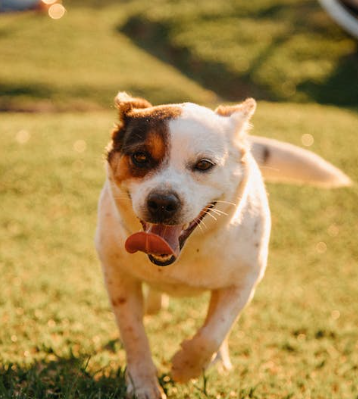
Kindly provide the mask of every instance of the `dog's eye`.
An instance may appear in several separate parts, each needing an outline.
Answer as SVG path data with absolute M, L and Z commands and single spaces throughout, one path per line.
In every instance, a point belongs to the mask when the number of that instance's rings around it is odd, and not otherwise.
M 215 165 L 211 160 L 205 159 L 201 159 L 195 164 L 194 169 L 194 170 L 202 172 L 204 172 L 208 171 L 214 167 Z
M 132 161 L 136 166 L 141 167 L 146 167 L 148 166 L 150 162 L 150 155 L 144 152 L 134 152 L 131 157 Z

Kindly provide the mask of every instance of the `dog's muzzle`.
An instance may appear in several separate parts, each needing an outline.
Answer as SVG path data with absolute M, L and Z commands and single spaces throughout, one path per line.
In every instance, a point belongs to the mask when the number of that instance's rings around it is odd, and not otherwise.
M 204 208 L 197 217 L 190 223 L 183 225 L 170 225 L 149 223 L 141 220 L 143 231 L 135 233 L 128 237 L 125 243 L 125 249 L 130 253 L 141 251 L 147 254 L 151 262 L 159 266 L 167 266 L 175 262 L 179 255 L 187 239 L 199 224 L 205 216 L 216 203 L 211 203 Z

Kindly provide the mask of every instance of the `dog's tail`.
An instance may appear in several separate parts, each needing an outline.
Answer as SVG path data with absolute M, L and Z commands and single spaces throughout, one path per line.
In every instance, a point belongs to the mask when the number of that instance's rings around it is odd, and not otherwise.
M 336 167 L 331 164 L 312 152 L 288 143 L 262 137 L 254 136 L 249 136 L 250 138 L 252 152 L 261 170 L 263 176 L 265 180 L 273 182 L 303 183 L 328 188 L 333 188 L 337 187 L 350 186 L 352 182 L 349 177 Z

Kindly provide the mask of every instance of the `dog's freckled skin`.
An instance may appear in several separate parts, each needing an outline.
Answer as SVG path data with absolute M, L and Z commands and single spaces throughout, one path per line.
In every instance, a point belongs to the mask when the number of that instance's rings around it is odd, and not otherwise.
M 115 307 L 126 304 L 127 301 L 126 298 L 118 297 L 120 298 L 117 298 L 113 300 L 112 301 L 112 305 Z
M 211 292 L 211 297 L 206 318 L 202 326 L 191 339 L 185 340 L 173 358 L 172 375 L 177 382 L 185 382 L 202 374 L 216 352 L 220 352 L 224 367 L 231 368 L 226 338 L 241 311 L 253 297 L 256 286 L 262 278 L 266 267 L 270 229 L 270 216 L 266 192 L 258 166 L 250 150 L 250 139 L 257 157 L 268 161 L 271 168 L 262 168 L 267 177 L 309 181 L 312 177 L 326 185 L 349 185 L 349 179 L 341 172 L 312 156 L 307 156 L 307 151 L 263 138 L 249 138 L 246 133 L 250 119 L 255 109 L 255 102 L 251 99 L 234 106 L 219 106 L 215 112 L 191 103 L 154 107 L 146 100 L 134 98 L 120 92 L 116 99 L 120 120 L 112 135 L 112 141 L 108 148 L 107 179 L 100 198 L 96 246 L 102 265 L 109 296 L 127 355 L 127 374 L 128 396 L 136 395 L 139 399 L 166 398 L 158 383 L 156 373 L 142 319 L 144 306 L 141 284 L 149 284 L 153 309 L 160 309 L 161 298 L 159 292 L 166 292 L 177 296 Z M 182 202 L 182 209 L 175 222 L 180 226 L 193 222 L 208 204 L 216 202 L 215 207 L 204 217 L 202 231 L 195 229 L 188 239 L 175 262 L 166 267 L 159 267 L 150 262 L 147 255 L 141 252 L 130 254 L 124 250 L 124 245 L 129 236 L 141 230 L 140 219 L 145 221 L 146 198 L 154 188 L 176 193 Z M 187 166 L 195 164 L 202 154 L 215 157 L 215 167 L 208 173 L 199 172 Z M 149 162 L 139 166 L 133 163 L 133 155 L 136 151 L 148 155 Z M 309 157 L 308 173 L 297 166 L 300 162 L 304 165 Z M 281 169 L 282 177 L 277 172 L 277 164 Z

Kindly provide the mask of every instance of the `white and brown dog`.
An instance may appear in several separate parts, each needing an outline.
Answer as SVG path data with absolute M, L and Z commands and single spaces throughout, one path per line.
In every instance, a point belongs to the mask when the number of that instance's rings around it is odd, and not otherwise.
M 270 213 L 262 175 L 271 180 L 301 181 L 330 187 L 347 185 L 351 182 L 342 172 L 313 153 L 282 142 L 247 135 L 249 121 L 255 110 L 256 104 L 252 98 L 236 106 L 221 106 L 214 111 L 191 103 L 157 106 L 153 106 L 145 100 L 131 97 L 124 93 L 119 93 L 115 100 L 119 111 L 119 122 L 112 134 L 112 140 L 108 149 L 107 178 L 100 199 L 96 246 L 103 268 L 107 288 L 127 356 L 128 395 L 148 399 L 166 397 L 159 386 L 142 320 L 144 312 L 142 282 L 151 287 L 146 310 L 153 312 L 160 308 L 160 296 L 162 292 L 172 295 L 190 295 L 210 291 L 211 297 L 205 322 L 192 338 L 183 342 L 180 349 L 173 357 L 172 376 L 176 381 L 183 382 L 199 376 L 216 355 L 220 355 L 225 368 L 231 367 L 226 340 L 235 321 L 253 296 L 255 289 L 265 272 L 270 232 Z M 265 165 L 261 172 L 258 164 Z

